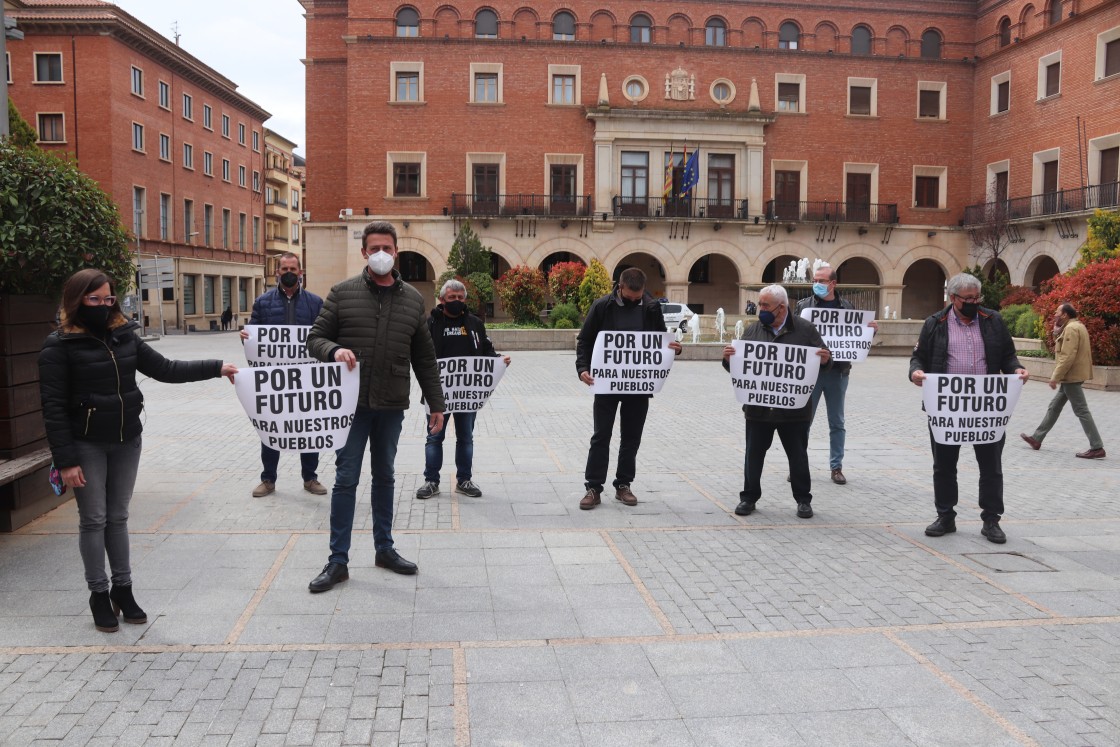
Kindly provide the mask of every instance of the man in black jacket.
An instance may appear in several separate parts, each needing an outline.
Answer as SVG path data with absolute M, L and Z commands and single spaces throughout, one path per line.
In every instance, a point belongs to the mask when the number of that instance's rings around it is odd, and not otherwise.
M 500 357 L 486 333 L 484 322 L 466 309 L 467 290 L 462 282 L 450 278 L 442 287 L 439 296 L 441 302 L 431 313 L 428 323 L 437 359 L 470 356 Z M 456 437 L 455 461 L 456 467 L 456 492 L 469 497 L 481 497 L 481 490 L 472 482 L 473 450 L 473 433 L 477 412 L 457 412 L 453 414 Z M 428 433 L 425 446 L 425 484 L 417 490 L 416 497 L 420 499 L 431 498 L 439 493 L 440 472 L 443 462 L 443 450 L 448 418 L 444 419 L 443 428 Z M 505 365 L 510 364 L 510 356 L 504 356 Z
M 960 273 L 947 282 L 950 305 L 926 319 L 911 357 L 909 379 L 918 386 L 922 386 L 927 374 L 942 373 L 975 375 L 1018 374 L 1024 382 L 1030 376 L 1017 357 L 1013 340 L 998 311 L 980 307 L 982 285 L 979 279 L 967 273 Z M 979 502 L 983 524 L 981 532 L 989 541 L 999 544 L 1006 542 L 1006 535 L 998 524 L 1004 510 L 1003 495 L 1002 452 L 1006 438 L 1001 438 L 998 442 L 973 445 L 979 471 Z M 960 445 L 938 444 L 930 431 L 934 467 L 933 474 L 936 520 L 925 529 L 925 535 L 935 537 L 955 532 L 955 507 L 958 501 L 957 467 Z
M 593 408 L 594 428 L 585 469 L 585 494 L 579 504 L 581 509 L 588 510 L 600 504 L 609 465 L 609 447 L 617 412 L 620 420 L 620 445 L 614 486 L 616 499 L 629 507 L 637 504 L 637 498 L 629 487 L 636 474 L 636 455 L 640 445 L 651 394 L 614 395 L 596 394 Z M 595 383 L 589 369 L 596 338 L 601 331 L 648 331 L 665 332 L 666 328 L 660 303 L 645 291 L 646 276 L 639 268 L 628 268 L 622 272 L 615 288 L 610 294 L 596 300 L 590 308 L 577 338 L 576 365 L 580 380 L 590 387 Z M 681 352 L 681 343 L 674 341 L 668 345 L 677 355 Z
M 748 405 L 743 407 L 746 425 L 745 485 L 735 512 L 739 516 L 751 515 L 761 495 L 761 476 L 767 451 L 770 447 L 775 433 L 779 435 L 789 463 L 789 475 L 793 496 L 797 504 L 797 516 L 801 518 L 813 517 L 810 473 L 807 454 L 808 435 L 813 411 L 811 402 L 798 409 L 790 409 Z M 832 357 L 814 324 L 791 313 L 787 293 L 781 285 L 770 285 L 759 292 L 759 319 L 744 330 L 741 339 L 754 341 L 817 347 L 823 373 Z M 722 366 L 730 371 L 729 361 L 735 347 L 729 345 L 724 348 Z

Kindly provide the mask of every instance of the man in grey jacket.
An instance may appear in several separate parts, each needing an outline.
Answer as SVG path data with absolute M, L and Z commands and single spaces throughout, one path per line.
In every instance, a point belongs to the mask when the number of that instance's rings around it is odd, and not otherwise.
M 336 452 L 336 477 L 332 493 L 330 557 L 322 572 L 308 586 L 312 593 L 327 591 L 347 577 L 356 495 L 365 450 L 369 444 L 372 478 L 371 495 L 376 565 L 402 574 L 414 574 L 418 566 L 402 558 L 394 548 L 391 533 L 394 503 L 394 463 L 405 410 L 409 406 L 410 363 L 431 411 L 427 427 L 434 432 L 443 428 L 444 401 L 434 348 L 426 322 L 423 297 L 415 288 L 403 282 L 393 267 L 397 253 L 397 233 L 389 222 L 377 221 L 365 226 L 362 251 L 368 266 L 359 275 L 333 286 L 309 335 L 307 343 L 309 354 L 320 361 L 345 363 L 351 370 L 360 363 L 360 385 L 357 407 L 346 444 Z

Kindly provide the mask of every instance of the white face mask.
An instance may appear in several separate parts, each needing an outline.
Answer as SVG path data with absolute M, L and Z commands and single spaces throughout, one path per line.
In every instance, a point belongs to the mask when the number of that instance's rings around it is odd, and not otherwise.
M 388 274 L 392 271 L 395 260 L 394 256 L 382 250 L 379 250 L 367 256 L 367 263 L 371 271 L 376 275 L 383 276 Z

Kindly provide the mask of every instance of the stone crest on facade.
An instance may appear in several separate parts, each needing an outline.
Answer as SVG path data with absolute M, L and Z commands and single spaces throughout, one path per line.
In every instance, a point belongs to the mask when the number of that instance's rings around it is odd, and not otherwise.
M 665 99 L 682 101 L 695 99 L 695 75 L 691 75 L 683 69 L 679 67 L 665 76 Z

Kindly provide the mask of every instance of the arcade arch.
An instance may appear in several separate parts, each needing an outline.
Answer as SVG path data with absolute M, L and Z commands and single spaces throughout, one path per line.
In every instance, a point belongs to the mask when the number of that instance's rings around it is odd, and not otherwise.
M 1060 270 L 1056 261 L 1047 255 L 1040 255 L 1034 259 L 1028 267 L 1025 276 L 1024 286 L 1025 285 L 1038 293 L 1042 283 L 1060 274 Z
M 687 304 L 693 312 L 712 314 L 718 308 L 724 308 L 727 313 L 738 313 L 740 305 L 740 278 L 738 269 L 733 260 L 726 256 L 716 253 L 709 253 L 696 260 L 689 269 L 688 281 Z
M 631 267 L 636 267 L 642 270 L 646 276 L 646 290 L 656 298 L 665 297 L 665 269 L 661 262 L 652 255 L 642 252 L 636 252 L 624 256 L 613 269 L 612 280 L 617 282 L 622 272 Z
M 936 261 L 927 258 L 917 260 L 908 267 L 903 277 L 902 307 L 899 313 L 899 318 L 908 319 L 924 319 L 945 306 L 945 284 L 948 278 L 944 269 Z

